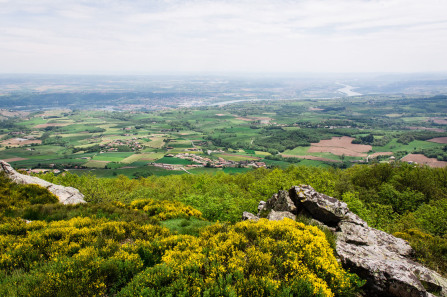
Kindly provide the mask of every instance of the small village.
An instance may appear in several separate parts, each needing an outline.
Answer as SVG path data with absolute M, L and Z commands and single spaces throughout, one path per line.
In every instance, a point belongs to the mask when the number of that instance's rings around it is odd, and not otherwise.
M 189 153 L 180 153 L 175 155 L 171 154 L 167 154 L 166 157 L 179 158 L 179 159 L 188 160 L 197 163 L 197 164 L 184 165 L 180 164 L 153 163 L 148 164 L 168 170 L 180 170 L 185 167 L 188 168 L 196 168 L 200 167 L 219 168 L 234 167 L 241 168 L 260 168 L 262 167 L 267 168 L 265 162 L 261 162 L 250 160 L 235 161 L 227 160 L 223 158 L 219 157 L 217 159 L 213 159 L 206 157 Z
M 139 142 L 137 138 L 133 137 L 132 139 L 118 139 L 108 143 L 99 145 L 101 149 L 100 153 L 103 152 L 117 152 L 119 151 L 119 147 L 127 147 L 131 149 L 133 151 L 138 151 L 144 148 L 144 146 Z

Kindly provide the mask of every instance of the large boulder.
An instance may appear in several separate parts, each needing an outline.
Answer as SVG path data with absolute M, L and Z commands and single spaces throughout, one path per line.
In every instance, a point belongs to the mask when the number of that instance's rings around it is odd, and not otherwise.
M 297 215 L 303 215 L 316 222 L 327 227 L 336 234 L 336 251 L 344 268 L 356 273 L 367 281 L 364 288 L 366 297 L 429 297 L 440 296 L 447 297 L 447 281 L 439 274 L 412 260 L 411 256 L 413 251 L 410 245 L 404 240 L 393 236 L 385 232 L 369 227 L 366 222 L 350 211 L 346 204 L 332 197 L 316 192 L 312 187 L 305 185 L 291 187 L 289 191 L 280 191 L 266 202 L 261 202 L 258 207 L 259 212 L 257 216 L 245 212 L 245 218 L 257 220 L 260 216 L 275 220 L 281 219 L 285 217 L 293 218 Z
M 84 199 L 84 195 L 74 188 L 54 184 L 41 179 L 37 177 L 26 175 L 19 173 L 13 169 L 11 165 L 4 161 L 0 160 L 0 172 L 5 172 L 6 176 L 14 182 L 20 184 L 36 184 L 45 188 L 56 196 L 57 196 L 60 202 L 64 204 L 70 204 L 87 203 Z

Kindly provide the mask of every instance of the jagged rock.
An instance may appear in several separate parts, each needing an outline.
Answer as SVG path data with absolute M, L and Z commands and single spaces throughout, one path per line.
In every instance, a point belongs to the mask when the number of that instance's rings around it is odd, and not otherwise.
M 265 204 L 261 210 L 262 211 L 265 209 L 277 211 L 285 211 L 289 212 L 296 213 L 297 209 L 294 202 L 290 199 L 289 193 L 286 191 L 279 191 L 278 193 L 273 195 Z M 259 210 L 259 205 L 258 208 Z
M 298 207 L 298 209 L 305 209 L 312 217 L 329 226 L 334 226 L 340 222 L 341 220 L 349 211 L 347 204 L 334 198 L 317 192 L 310 186 L 303 185 L 298 187 L 299 186 L 292 187 L 289 191 L 289 195 Z
M 245 220 L 251 220 L 258 221 L 259 219 L 259 217 L 249 212 L 243 212 L 242 217 L 243 222 Z
M 267 217 L 268 220 L 277 221 L 281 220 L 285 218 L 289 218 L 293 220 L 296 220 L 296 215 L 292 214 L 291 212 L 285 211 L 279 211 L 271 210 Z
M 258 216 L 259 216 L 261 211 L 264 207 L 266 203 L 265 201 L 260 201 L 258 205 Z
M 6 176 L 16 183 L 21 184 L 36 184 L 45 188 L 56 196 L 57 196 L 60 202 L 64 204 L 70 204 L 87 203 L 84 199 L 84 195 L 74 188 L 54 184 L 41 179 L 40 178 L 21 174 L 14 170 L 11 165 L 4 161 L 0 160 L 0 171 L 5 172 Z
M 437 273 L 412 260 L 410 257 L 413 251 L 411 247 L 405 240 L 397 238 L 385 232 L 369 227 L 366 222 L 350 211 L 346 204 L 332 197 L 317 192 L 310 186 L 301 185 L 293 187 L 288 191 L 280 191 L 267 201 L 259 204 L 258 208 L 259 212 L 257 217 L 247 212 L 246 217 L 253 220 L 258 220 L 261 215 L 271 220 L 280 220 L 285 217 L 294 218 L 298 215 L 304 215 L 325 225 L 336 234 L 336 250 L 343 266 L 367 280 L 367 283 L 364 288 L 366 296 L 371 297 L 429 297 L 440 296 L 447 297 L 447 280 Z

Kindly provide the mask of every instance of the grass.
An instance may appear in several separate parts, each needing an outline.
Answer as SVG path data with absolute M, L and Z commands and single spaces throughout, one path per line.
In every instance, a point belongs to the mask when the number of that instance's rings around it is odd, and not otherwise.
M 164 138 L 162 137 L 150 137 L 151 141 L 150 142 L 146 142 L 145 145 L 152 148 L 159 148 L 163 147 L 165 143 L 163 141 Z
M 30 120 L 17 123 L 17 125 L 30 127 L 30 128 L 40 124 L 46 124 L 47 122 L 47 120 L 43 119 L 40 117 L 35 117 L 31 119 Z
M 372 150 L 375 152 L 393 152 L 404 151 L 411 152 L 416 150 L 437 147 L 442 146 L 442 144 L 435 143 L 426 141 L 417 140 L 413 141 L 406 145 L 397 142 L 397 139 L 393 139 L 391 142 L 386 145 L 381 147 L 379 146 L 374 146 Z
M 60 165 L 59 164 L 65 165 L 69 164 L 78 166 L 83 165 L 88 162 L 86 161 L 88 160 L 74 159 L 48 159 L 34 160 L 28 159 L 30 160 L 25 160 L 13 162 L 10 162 L 11 165 L 15 167 L 23 167 L 27 168 L 34 167 L 50 167 L 50 164 Z
M 244 168 L 230 167 L 226 167 L 228 168 L 223 168 L 223 172 L 230 174 L 233 174 L 244 173 L 253 169 L 249 168 Z
M 159 159 L 163 157 L 166 154 L 164 153 L 160 153 L 150 152 L 146 152 L 148 153 L 134 154 L 126 158 L 121 161 L 123 163 L 130 164 L 138 161 L 142 161 L 146 163 L 150 161 L 154 161 Z
M 94 160 L 103 161 L 107 161 L 120 162 L 124 159 L 134 154 L 131 152 L 109 152 L 107 153 L 99 154 L 93 157 Z
M 189 160 L 179 159 L 181 158 L 168 157 L 164 157 L 156 161 L 156 163 L 161 163 L 177 165 L 178 164 L 183 165 L 187 165 L 196 164 L 196 163 Z
M 119 175 L 124 175 L 130 178 L 135 178 L 139 174 L 144 174 L 160 176 L 172 175 L 187 174 L 183 170 L 179 171 L 173 170 L 167 170 L 160 168 L 152 166 L 144 166 L 146 167 L 135 168 L 113 169 L 98 169 L 94 170 L 88 169 L 82 169 L 70 170 L 70 172 L 79 175 L 87 175 L 90 173 L 100 178 L 114 178 Z
M 189 235 L 198 236 L 200 232 L 200 230 L 214 223 L 211 222 L 197 219 L 198 218 L 190 217 L 188 219 L 184 219 L 180 218 L 163 221 L 162 225 L 170 230 L 171 232 L 179 234 L 185 234 Z
M 267 164 L 265 165 L 272 166 L 276 166 L 282 168 L 286 168 L 292 164 L 294 163 L 284 162 L 286 161 L 280 161 L 264 159 L 265 160 L 261 160 Z
M 310 147 L 311 146 L 304 146 L 306 147 L 300 146 L 291 150 L 287 150 L 283 152 L 283 154 L 288 155 L 309 155 L 308 151 Z
M 331 167 L 331 166 L 324 162 L 316 160 L 310 160 L 304 159 L 299 162 L 299 165 L 306 166 L 321 167 L 326 168 Z
M 134 154 L 130 156 L 125 158 L 126 159 L 121 160 L 122 163 L 130 164 L 131 163 L 138 161 L 146 155 L 144 154 Z
M 226 160 L 232 161 L 236 161 L 253 160 L 259 160 L 259 158 L 250 156 L 236 155 L 226 154 L 228 155 L 220 154 L 213 154 L 213 156 L 218 157 L 224 158 Z
M 204 174 L 202 173 L 211 174 L 217 174 L 215 173 L 220 172 L 224 169 L 220 168 L 213 168 L 200 167 L 196 168 L 187 169 L 190 173 L 195 174 Z
M 270 153 L 261 151 L 255 151 L 255 155 L 258 156 L 266 156 L 271 155 Z
M 83 165 L 89 168 L 103 168 L 111 161 L 101 161 L 95 160 L 91 160 L 86 163 Z

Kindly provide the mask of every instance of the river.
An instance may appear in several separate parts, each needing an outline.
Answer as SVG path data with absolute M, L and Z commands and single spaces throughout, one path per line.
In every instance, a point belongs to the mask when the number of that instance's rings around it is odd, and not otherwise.
M 358 87 L 355 87 L 348 85 L 337 83 L 338 84 L 344 86 L 344 87 L 337 90 L 339 92 L 346 94 L 348 96 L 360 96 L 363 94 L 356 92 L 352 90 Z

